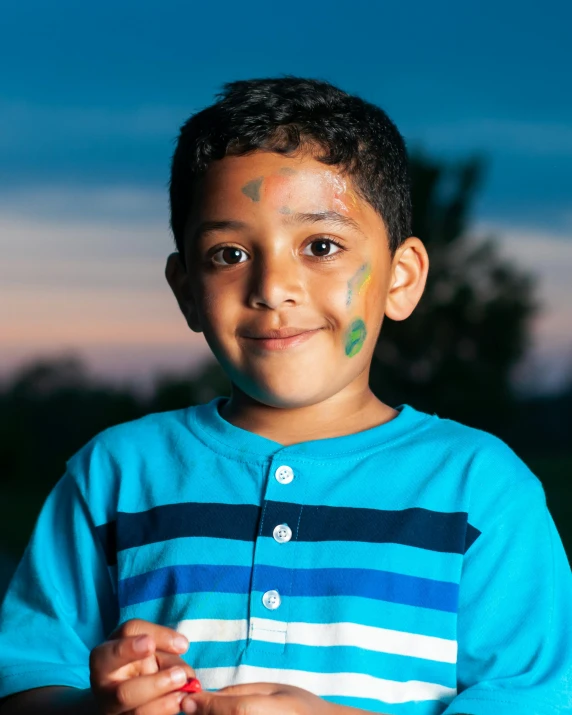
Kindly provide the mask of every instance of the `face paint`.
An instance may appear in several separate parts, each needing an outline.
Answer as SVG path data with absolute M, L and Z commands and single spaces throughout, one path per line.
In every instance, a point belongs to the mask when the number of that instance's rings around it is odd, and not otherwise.
M 348 357 L 352 357 L 360 351 L 365 341 L 367 333 L 364 321 L 360 317 L 351 323 L 346 334 L 345 352 Z
M 244 194 L 254 202 L 259 202 L 260 198 L 260 189 L 263 181 L 263 177 L 259 177 L 247 183 L 241 190 L 243 194 Z
M 346 197 L 347 197 L 353 209 L 357 209 L 357 199 L 356 195 L 353 191 L 349 190 L 346 193 Z
M 264 183 L 263 192 L 265 201 L 270 201 L 272 205 L 278 207 L 279 212 L 283 213 L 279 207 L 287 207 L 292 197 L 292 182 L 288 175 L 281 171 L 266 177 Z
M 297 170 L 294 169 L 290 167 L 281 167 L 278 172 L 280 174 L 286 176 L 291 176 L 297 173 Z
M 356 273 L 348 283 L 348 294 L 346 303 L 347 307 L 351 305 L 352 297 L 356 292 L 359 296 L 371 280 L 371 265 L 368 263 L 361 266 Z
M 288 207 L 287 206 L 283 206 L 278 209 L 279 213 L 286 215 L 288 215 L 292 214 L 292 210 Z
M 345 202 L 346 196 L 346 182 L 342 177 L 334 174 L 331 179 L 334 191 L 333 203 L 334 209 L 342 213 L 348 213 L 348 208 Z

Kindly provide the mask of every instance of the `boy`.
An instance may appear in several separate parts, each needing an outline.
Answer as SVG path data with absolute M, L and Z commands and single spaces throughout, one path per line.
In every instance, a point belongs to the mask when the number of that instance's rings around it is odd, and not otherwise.
M 406 320 L 422 296 L 428 270 L 427 251 L 412 231 L 405 147 L 396 128 L 381 110 L 326 83 L 290 78 L 232 82 L 216 104 L 195 115 L 183 126 L 173 160 L 171 183 L 171 223 L 178 251 L 167 258 L 166 276 L 191 330 L 201 331 L 232 382 L 232 395 L 195 408 L 154 415 L 104 431 L 69 460 L 66 473 L 49 496 L 3 604 L 0 641 L 0 695 L 7 697 L 1 714 L 94 712 L 107 714 L 172 715 L 180 710 L 208 715 L 348 715 L 365 712 L 425 715 L 532 713 L 539 715 L 572 711 L 572 577 L 539 481 L 503 442 L 489 434 L 402 404 L 395 409 L 377 400 L 367 387 L 370 362 L 383 318 Z M 203 683 L 203 693 L 184 696 L 168 673 L 179 664 Z

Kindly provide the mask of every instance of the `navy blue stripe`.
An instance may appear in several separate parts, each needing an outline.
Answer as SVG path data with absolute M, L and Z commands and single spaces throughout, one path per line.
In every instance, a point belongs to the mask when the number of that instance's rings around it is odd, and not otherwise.
M 464 554 L 481 532 L 467 523 L 467 514 L 463 512 L 446 513 L 419 508 L 399 510 L 382 510 L 365 508 L 318 506 L 266 501 L 263 524 L 259 524 L 261 511 L 260 507 L 250 504 L 199 503 L 195 502 L 163 505 L 144 512 L 131 513 L 119 512 L 115 521 L 97 528 L 110 564 L 116 563 L 117 551 L 182 537 L 207 537 L 254 542 L 257 533 L 270 537 L 275 526 L 280 523 L 299 525 L 294 537 L 297 541 L 308 542 L 331 541 L 350 541 L 376 543 L 395 543 L 440 552 Z
M 253 542 L 256 537 L 260 514 L 260 507 L 249 504 L 236 505 L 220 503 L 200 503 L 192 502 L 159 506 L 145 512 L 133 513 L 119 512 L 117 518 L 117 547 L 119 551 L 133 547 L 181 537 L 207 537 L 229 539 Z
M 369 569 L 297 569 L 293 574 L 291 569 L 269 566 L 258 566 L 254 571 L 252 590 L 263 592 L 274 588 L 284 595 L 320 597 L 329 596 L 355 596 L 450 612 L 457 612 L 458 584 Z M 246 594 L 250 592 L 252 569 L 248 567 L 226 567 L 205 565 L 181 566 L 163 568 L 119 581 L 119 600 L 122 607 L 155 599 L 161 599 L 178 594 L 209 592 Z
M 267 501 L 261 535 L 270 536 L 277 523 L 288 523 L 292 528 L 299 523 L 296 539 L 303 542 L 332 541 L 350 541 L 376 543 L 396 543 L 441 552 L 464 554 L 467 548 L 467 512 L 444 513 L 416 507 L 396 511 L 365 508 L 301 505 Z M 471 532 L 471 544 L 476 539 Z M 473 532 L 478 530 L 471 526 Z

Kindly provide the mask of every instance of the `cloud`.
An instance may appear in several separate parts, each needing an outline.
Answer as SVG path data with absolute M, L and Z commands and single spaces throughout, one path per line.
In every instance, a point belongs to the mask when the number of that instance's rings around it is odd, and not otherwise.
M 174 244 L 168 224 L 167 201 L 166 192 L 118 186 L 109 188 L 72 188 L 64 187 L 0 193 L 0 246 L 3 258 L 0 271 L 6 281 L 10 279 L 9 261 L 25 260 L 31 269 L 37 268 L 50 277 L 44 270 L 47 262 L 55 271 L 60 263 L 74 260 L 82 263 L 104 261 L 104 268 L 113 271 L 113 264 L 120 259 L 163 258 L 173 250 Z M 86 266 L 82 270 L 91 270 L 92 266 Z
M 168 194 L 166 189 L 120 184 L 102 186 L 62 184 L 52 183 L 48 186 L 29 183 L 23 188 L 3 187 L 0 193 L 0 216 L 3 220 L 22 225 L 26 220 L 31 219 L 37 223 L 47 221 L 53 223 L 56 218 L 58 225 L 69 225 L 79 221 L 82 225 L 94 225 L 107 222 L 115 225 L 126 224 L 132 227 L 146 226 L 150 223 L 157 227 L 163 224 L 162 231 L 168 226 Z
M 5 376 L 22 364 L 39 357 L 71 352 L 81 355 L 95 374 L 144 386 L 155 373 L 165 369 L 180 370 L 195 367 L 212 355 L 203 336 L 190 332 L 164 278 L 165 257 L 173 250 L 172 237 L 163 221 L 142 222 L 135 211 L 130 223 L 126 220 L 129 210 L 143 201 L 155 201 L 156 197 L 137 190 L 122 190 L 115 195 L 112 189 L 89 192 L 82 190 L 64 197 L 50 192 L 35 194 L 8 209 L 5 201 L 0 208 L 0 331 L 2 346 L 0 357 L 0 374 Z M 90 200 L 95 205 L 109 209 L 104 219 L 88 221 L 66 215 L 42 219 L 43 207 L 66 206 L 67 201 L 79 205 Z M 20 212 L 28 205 L 36 206 L 31 219 Z M 109 216 L 116 212 L 118 206 L 120 218 L 114 221 Z

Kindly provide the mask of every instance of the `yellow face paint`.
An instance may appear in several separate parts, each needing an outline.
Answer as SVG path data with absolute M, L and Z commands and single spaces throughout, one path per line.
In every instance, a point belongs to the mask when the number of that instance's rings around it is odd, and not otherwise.
M 348 283 L 348 292 L 346 305 L 350 307 L 354 294 L 361 295 L 371 280 L 371 267 L 368 262 L 360 267 L 356 273 Z

